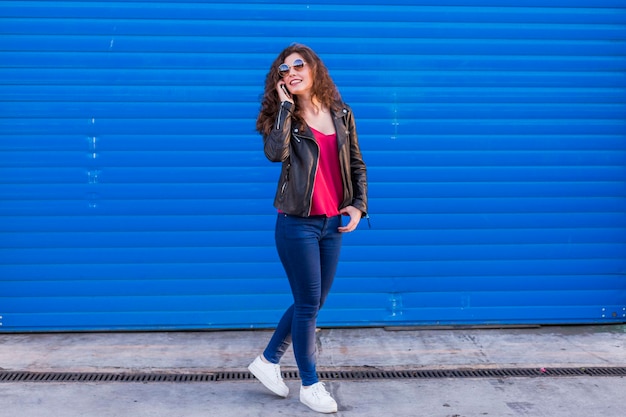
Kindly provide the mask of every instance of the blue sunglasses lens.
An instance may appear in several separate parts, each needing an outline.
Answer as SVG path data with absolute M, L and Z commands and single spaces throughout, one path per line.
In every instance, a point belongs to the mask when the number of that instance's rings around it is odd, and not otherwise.
M 279 75 L 282 77 L 286 76 L 289 72 L 290 69 L 293 68 L 298 71 L 302 70 L 305 64 L 303 60 L 299 59 L 296 59 L 291 66 L 288 65 L 284 63 L 280 65 L 279 64 L 278 71 Z

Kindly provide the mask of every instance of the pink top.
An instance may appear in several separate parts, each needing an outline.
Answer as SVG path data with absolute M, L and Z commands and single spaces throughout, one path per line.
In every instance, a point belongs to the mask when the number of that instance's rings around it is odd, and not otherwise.
M 343 188 L 341 176 L 336 134 L 326 135 L 311 128 L 312 133 L 319 146 L 320 151 L 318 168 L 314 184 L 311 209 L 310 215 L 325 215 L 329 217 L 339 215 L 339 207 L 343 198 Z

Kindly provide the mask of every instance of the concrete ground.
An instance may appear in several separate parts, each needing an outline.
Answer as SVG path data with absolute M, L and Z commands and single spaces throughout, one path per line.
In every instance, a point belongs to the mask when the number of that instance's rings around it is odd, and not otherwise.
M 626 325 L 609 326 L 555 326 L 521 329 L 388 330 L 380 328 L 324 329 L 318 333 L 319 370 L 371 367 L 387 370 L 420 369 L 553 368 L 626 367 Z M 358 380 L 334 380 L 326 383 L 339 405 L 337 416 L 372 417 L 390 416 L 425 417 L 521 416 L 570 417 L 626 417 L 626 377 L 564 377 L 457 378 Z M 244 371 L 251 360 L 260 352 L 271 335 L 269 331 L 214 331 L 206 332 L 0 334 L 0 370 L 43 372 L 117 372 L 204 373 L 214 371 Z M 292 392 L 286 400 L 274 396 L 254 379 L 229 382 L 65 382 L 0 382 L 0 417 L 81 416 L 115 417 L 276 416 L 320 416 L 298 402 L 298 380 L 286 380 Z M 290 350 L 282 363 L 283 370 L 297 369 Z

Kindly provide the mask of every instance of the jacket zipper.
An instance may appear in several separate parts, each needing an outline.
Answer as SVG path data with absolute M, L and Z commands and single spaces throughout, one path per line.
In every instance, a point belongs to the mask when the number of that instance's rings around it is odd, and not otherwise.
M 317 154 L 315 168 L 313 172 L 313 187 L 314 189 L 315 180 L 317 173 L 319 165 L 319 159 L 320 149 L 318 144 L 313 137 L 301 136 L 305 139 L 311 140 L 315 145 L 317 149 Z M 310 215 L 312 208 L 313 189 L 311 189 L 308 205 L 307 217 Z M 302 143 L 298 135 L 299 134 L 294 133 L 293 137 L 298 143 Z
M 283 109 L 282 104 L 279 108 L 279 112 L 276 123 L 276 130 L 280 130 L 280 122 Z

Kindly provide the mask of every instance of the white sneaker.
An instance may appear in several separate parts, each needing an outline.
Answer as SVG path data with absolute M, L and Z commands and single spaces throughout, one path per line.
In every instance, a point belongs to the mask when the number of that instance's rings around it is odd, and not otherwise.
M 259 355 L 248 367 L 249 370 L 264 386 L 277 395 L 283 397 L 288 397 L 289 389 L 283 380 L 279 365 L 264 362 Z
M 315 411 L 322 413 L 335 413 L 338 409 L 336 402 L 326 390 L 323 383 L 319 382 L 305 389 L 302 385 L 300 391 L 300 401 Z

